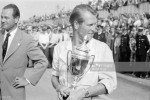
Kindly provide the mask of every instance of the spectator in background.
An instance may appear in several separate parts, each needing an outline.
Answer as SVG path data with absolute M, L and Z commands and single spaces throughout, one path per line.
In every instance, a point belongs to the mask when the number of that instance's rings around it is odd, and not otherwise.
M 49 46 L 48 44 L 49 52 L 49 59 L 50 65 L 52 65 L 53 57 L 53 51 L 55 46 L 59 43 L 60 39 L 59 37 L 60 37 L 58 33 L 58 28 L 54 28 L 50 35 L 49 36 Z
M 26 28 L 26 32 L 27 34 L 31 34 L 32 32 L 32 26 L 31 25 L 27 25 Z
M 60 28 L 54 28 L 52 33 L 51 34 L 49 38 L 50 39 L 49 43 L 49 47 L 52 47 L 58 44 L 60 40 L 60 36 L 59 32 Z
M 136 41 L 135 37 L 137 33 L 136 31 L 136 27 L 134 27 L 131 32 L 130 35 L 130 40 L 129 45 L 131 52 L 130 60 L 131 62 L 135 62 L 136 58 L 136 53 L 135 55 L 136 51 Z
M 32 31 L 33 26 L 31 25 L 27 25 L 26 28 L 25 32 L 30 35 L 32 36 L 33 30 Z M 29 60 L 28 66 L 26 67 L 30 68 L 33 67 L 33 64 L 32 60 Z M 37 42 L 38 44 L 38 41 Z
M 47 29 L 44 25 L 44 28 L 43 26 L 41 30 L 43 31 L 40 31 L 39 36 L 39 41 L 38 41 L 40 46 L 44 53 L 46 49 L 49 44 L 49 34 L 47 33 Z
M 121 37 L 120 51 L 120 60 L 118 61 L 123 62 L 130 62 L 130 54 L 129 41 L 129 35 L 127 31 L 127 29 L 123 29 Z
M 140 15 L 139 14 L 135 14 L 135 19 L 134 26 L 139 27 L 142 25 L 141 18 L 140 20 Z
M 145 77 L 146 76 L 146 72 L 144 72 L 144 67 L 145 69 L 146 65 L 144 62 L 146 61 L 147 51 L 149 50 L 150 46 L 147 36 L 143 35 L 144 30 L 143 29 L 142 27 L 139 27 L 137 36 L 136 37 L 136 48 L 137 46 L 136 53 L 136 62 L 142 62 L 137 64 L 139 65 L 136 66 L 141 67 L 143 67 L 143 71 L 139 71 L 134 74 L 138 77 Z
M 52 27 L 49 25 L 47 25 L 47 33 L 50 35 L 52 32 Z
M 98 30 L 99 31 L 95 33 L 93 37 L 93 38 L 105 43 L 106 43 L 106 38 L 105 33 L 106 33 L 101 26 L 100 28 L 99 26 Z
M 117 32 L 115 33 L 114 44 L 114 60 L 115 62 L 119 62 L 120 56 L 120 49 L 119 49 L 121 42 L 121 38 L 119 32 Z
M 112 40 L 112 35 L 110 30 L 110 26 L 108 24 L 105 28 L 106 32 L 105 33 L 106 39 L 106 43 L 112 50 L 111 46 Z
M 145 14 L 141 15 L 143 16 L 143 26 L 144 28 L 148 28 L 149 22 L 149 21 Z
M 34 39 L 34 40 L 38 42 L 39 38 L 38 26 L 37 28 L 37 26 L 33 26 L 32 28 L 32 32 L 31 35 Z
M 115 37 L 115 33 L 116 33 L 115 27 L 112 26 L 110 29 L 110 32 L 112 36 L 111 37 L 111 43 L 110 48 L 113 52 L 114 48 L 114 43 L 115 39 L 114 41 Z
M 38 42 L 41 49 L 47 58 L 48 60 L 49 58 L 49 47 L 48 49 L 49 41 L 49 35 L 47 31 L 47 26 L 43 25 L 45 26 L 41 27 L 41 32 L 39 34 L 39 38 Z M 50 66 L 51 65 L 47 66 L 50 67 Z
M 70 36 L 69 32 L 66 31 L 69 31 L 65 28 L 62 28 L 62 41 L 66 41 L 70 40 Z
M 57 30 L 58 41 L 59 40 L 58 42 L 60 42 L 64 41 L 63 28 L 59 26 L 57 28 L 58 32 Z
M 49 41 L 46 49 L 46 53 L 45 53 L 48 59 L 49 63 L 48 69 L 49 68 L 53 67 L 52 66 L 51 64 L 52 60 L 51 53 L 51 49 L 50 44 L 51 46 L 50 40 L 53 32 L 52 31 L 52 27 L 48 25 L 47 26 L 47 30 L 46 31 L 48 35 Z

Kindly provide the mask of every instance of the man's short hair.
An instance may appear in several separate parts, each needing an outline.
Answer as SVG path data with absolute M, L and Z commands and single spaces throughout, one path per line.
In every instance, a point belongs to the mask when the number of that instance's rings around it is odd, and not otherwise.
M 20 19 L 20 12 L 18 7 L 14 4 L 10 4 L 6 5 L 3 9 L 13 9 L 13 17 L 15 18 L 19 17 Z
M 84 20 L 82 16 L 82 13 L 86 11 L 87 11 L 94 15 L 98 15 L 97 14 L 95 10 L 94 11 L 92 7 L 86 4 L 79 4 L 81 5 L 77 5 L 73 10 L 70 16 L 70 20 L 69 18 L 70 23 L 72 26 L 73 28 L 74 26 L 74 21 L 77 21 L 79 24 L 84 22 Z

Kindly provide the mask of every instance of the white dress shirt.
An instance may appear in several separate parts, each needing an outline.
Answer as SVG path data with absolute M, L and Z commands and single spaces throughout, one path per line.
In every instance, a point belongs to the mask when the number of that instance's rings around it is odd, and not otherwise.
M 14 37 L 16 33 L 18 28 L 14 29 L 11 33 L 10 31 L 10 34 L 8 42 L 7 50 L 6 54 L 7 56 L 7 53 L 11 44 Z M 9 32 L 5 31 L 4 40 L 2 41 L 5 41 L 6 37 L 8 33 Z M 5 57 L 6 57 L 6 56 L 5 55 Z
M 89 55 L 93 55 L 95 56 L 94 63 L 91 68 L 91 69 L 87 71 L 79 81 L 75 84 L 76 88 L 75 89 L 77 90 L 83 88 L 85 88 L 96 85 L 99 83 L 104 84 L 108 92 L 108 94 L 112 92 L 115 88 L 116 90 L 117 82 L 115 69 L 112 53 L 109 47 L 104 43 L 94 39 L 91 39 L 87 45 L 87 47 L 90 49 L 89 54 Z M 67 75 L 67 59 L 68 51 L 71 50 L 72 52 L 72 43 L 70 39 L 69 41 L 65 41 L 60 43 L 54 48 L 53 63 L 52 62 L 53 67 L 52 71 L 52 75 L 57 76 L 59 76 L 59 80 L 60 84 L 65 85 L 69 87 L 71 87 L 72 82 L 73 82 L 72 78 L 69 73 Z M 98 66 L 100 65 L 104 66 L 101 68 Z M 113 65 L 114 66 L 109 66 L 109 65 Z M 104 64 L 105 62 L 105 66 Z

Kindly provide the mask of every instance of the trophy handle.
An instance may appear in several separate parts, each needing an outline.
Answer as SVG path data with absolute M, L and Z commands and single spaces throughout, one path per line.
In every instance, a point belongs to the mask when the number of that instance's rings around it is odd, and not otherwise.
M 87 65 L 88 65 L 85 70 L 85 74 L 89 69 L 90 71 L 90 69 L 92 66 L 93 62 L 95 58 L 95 55 L 91 55 L 89 58 L 89 60 Z
M 89 60 L 89 64 L 92 65 L 94 61 L 95 57 L 95 55 L 91 55 Z

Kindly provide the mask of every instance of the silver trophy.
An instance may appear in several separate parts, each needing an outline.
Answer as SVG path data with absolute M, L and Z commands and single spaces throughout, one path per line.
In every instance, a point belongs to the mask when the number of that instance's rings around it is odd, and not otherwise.
M 82 79 L 82 78 L 90 69 L 94 59 L 94 58 L 93 54 L 91 57 L 89 54 L 89 50 L 87 46 L 86 47 L 86 42 L 87 42 L 86 38 L 85 38 L 81 46 L 74 46 L 72 51 L 68 51 L 67 63 L 68 67 L 68 72 L 71 73 L 69 74 L 73 76 L 74 80 L 72 84 L 73 87 L 75 87 L 75 84 Z

